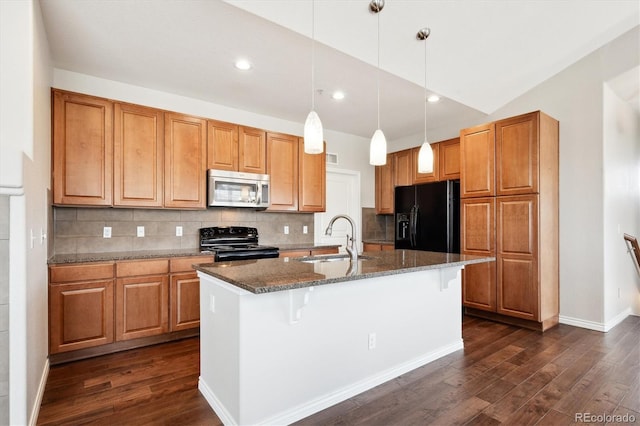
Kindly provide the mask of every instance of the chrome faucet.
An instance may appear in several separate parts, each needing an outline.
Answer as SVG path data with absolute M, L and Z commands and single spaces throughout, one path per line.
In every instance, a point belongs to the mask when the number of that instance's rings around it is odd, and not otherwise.
M 358 253 L 356 239 L 356 227 L 355 223 L 352 218 L 347 215 L 340 214 L 333 217 L 330 221 L 328 226 L 325 231 L 325 235 L 330 236 L 332 233 L 332 227 L 335 221 L 340 218 L 344 218 L 350 223 L 352 236 L 350 238 L 347 234 L 347 243 L 345 247 L 347 252 L 350 256 L 351 262 L 357 262 L 358 258 Z

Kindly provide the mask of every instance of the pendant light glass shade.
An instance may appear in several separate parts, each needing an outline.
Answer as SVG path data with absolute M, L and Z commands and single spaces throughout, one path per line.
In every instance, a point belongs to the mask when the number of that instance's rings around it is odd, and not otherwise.
M 434 160 L 432 147 L 431 147 L 429 142 L 425 139 L 419 151 L 418 158 L 418 173 L 433 173 L 433 164 Z
M 315 2 L 312 0 L 312 48 L 311 81 L 311 110 L 306 119 L 304 127 L 304 152 L 307 154 L 320 154 L 324 151 L 322 123 L 318 115 L 315 111 Z
M 375 166 L 380 165 L 385 165 L 387 156 L 387 142 L 382 130 L 379 129 L 375 131 L 370 144 L 370 164 Z
M 307 116 L 304 127 L 304 152 L 308 154 L 319 154 L 324 151 L 323 142 L 323 129 L 321 121 L 318 115 L 315 111 L 311 111 Z

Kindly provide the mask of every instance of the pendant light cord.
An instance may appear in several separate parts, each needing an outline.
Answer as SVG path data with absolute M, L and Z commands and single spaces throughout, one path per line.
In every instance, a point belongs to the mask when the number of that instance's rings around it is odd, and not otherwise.
M 377 13 L 377 47 L 378 45 L 377 54 L 377 63 L 378 67 L 377 74 L 377 128 L 380 129 L 380 10 Z
M 425 38 L 424 59 L 424 141 L 427 142 L 427 44 Z
M 315 2 L 316 1 L 312 0 L 312 54 L 311 77 L 312 100 L 312 104 L 311 108 L 313 112 L 315 109 L 315 90 L 314 86 L 315 76 Z

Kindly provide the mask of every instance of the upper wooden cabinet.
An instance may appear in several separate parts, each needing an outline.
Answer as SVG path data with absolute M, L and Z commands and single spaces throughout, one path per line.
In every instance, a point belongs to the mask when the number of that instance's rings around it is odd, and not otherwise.
M 164 154 L 164 137 L 163 112 L 159 110 L 135 105 L 116 103 L 114 121 L 114 152 L 113 156 L 114 186 L 113 206 L 130 206 L 163 207 L 163 194 L 164 172 L 163 162 Z
M 104 99 L 56 90 L 52 90 L 53 113 L 52 158 L 53 204 L 66 204 L 108 206 L 112 205 L 113 135 L 113 103 Z
M 264 130 L 243 126 L 239 126 L 238 166 L 238 171 L 243 172 L 255 173 L 262 174 L 266 173 L 266 133 Z
M 435 182 L 439 180 L 439 169 L 440 163 L 439 159 L 440 143 L 430 143 L 433 153 L 433 171 L 430 173 L 418 173 L 418 158 L 421 147 L 416 147 L 412 149 L 413 159 L 413 165 L 414 175 L 413 182 L 416 184 L 422 183 Z
M 322 154 L 306 154 L 304 151 L 304 138 L 298 138 L 299 166 L 298 210 L 302 212 L 326 212 L 326 144 L 325 142 Z
M 375 210 L 376 214 L 394 214 L 394 181 L 392 155 L 388 153 L 386 164 L 381 166 L 375 166 Z
M 239 126 L 229 123 L 211 120 L 207 120 L 207 169 L 215 169 L 233 171 L 238 171 L 239 133 Z
M 267 173 L 270 177 L 270 188 L 271 204 L 268 210 L 273 211 L 298 211 L 298 163 L 299 159 L 298 148 L 299 145 L 298 138 L 294 136 L 276 133 L 267 133 Z
M 460 131 L 461 155 L 461 198 L 472 197 L 483 197 L 495 195 L 495 178 L 494 174 L 495 164 L 495 123 L 489 123 Z
M 407 149 L 401 151 L 395 152 L 390 155 L 393 166 L 392 165 L 394 180 L 393 178 L 394 186 L 401 186 L 412 185 L 414 182 L 414 164 L 413 149 Z
M 440 181 L 460 179 L 460 138 L 455 138 L 438 143 L 438 154 L 439 160 L 438 177 Z M 434 154 L 434 161 L 435 159 L 435 152 Z
M 189 208 L 206 208 L 206 143 L 207 125 L 206 120 L 198 118 L 175 113 L 165 113 L 165 156 L 164 167 L 165 179 L 165 196 L 164 205 L 168 207 L 191 209 Z

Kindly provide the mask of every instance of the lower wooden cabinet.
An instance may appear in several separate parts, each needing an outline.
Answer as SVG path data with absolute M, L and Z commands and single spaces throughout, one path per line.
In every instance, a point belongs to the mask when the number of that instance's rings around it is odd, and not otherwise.
M 363 251 L 367 252 L 372 251 L 383 251 L 394 250 L 395 248 L 394 244 L 392 243 L 376 243 L 364 242 L 363 245 Z
M 85 349 L 91 351 L 90 356 L 129 348 L 133 338 L 136 345 L 156 343 L 179 333 L 199 328 L 199 280 L 193 268 L 193 264 L 214 262 L 211 255 L 173 258 L 56 265 L 49 266 L 49 352 L 53 355 Z
M 164 275 L 153 275 L 150 276 L 119 278 L 116 284 L 116 340 L 118 341 L 151 336 L 165 333 L 169 331 L 168 322 L 168 277 Z
M 114 270 L 113 263 L 53 266 L 49 270 L 49 351 L 53 354 L 108 344 L 114 342 Z
M 330 254 L 336 254 L 340 251 L 338 247 L 328 247 L 326 248 L 298 249 L 293 249 L 289 250 L 283 249 L 279 250 L 279 257 L 288 257 L 293 258 L 297 257 L 312 256 Z

